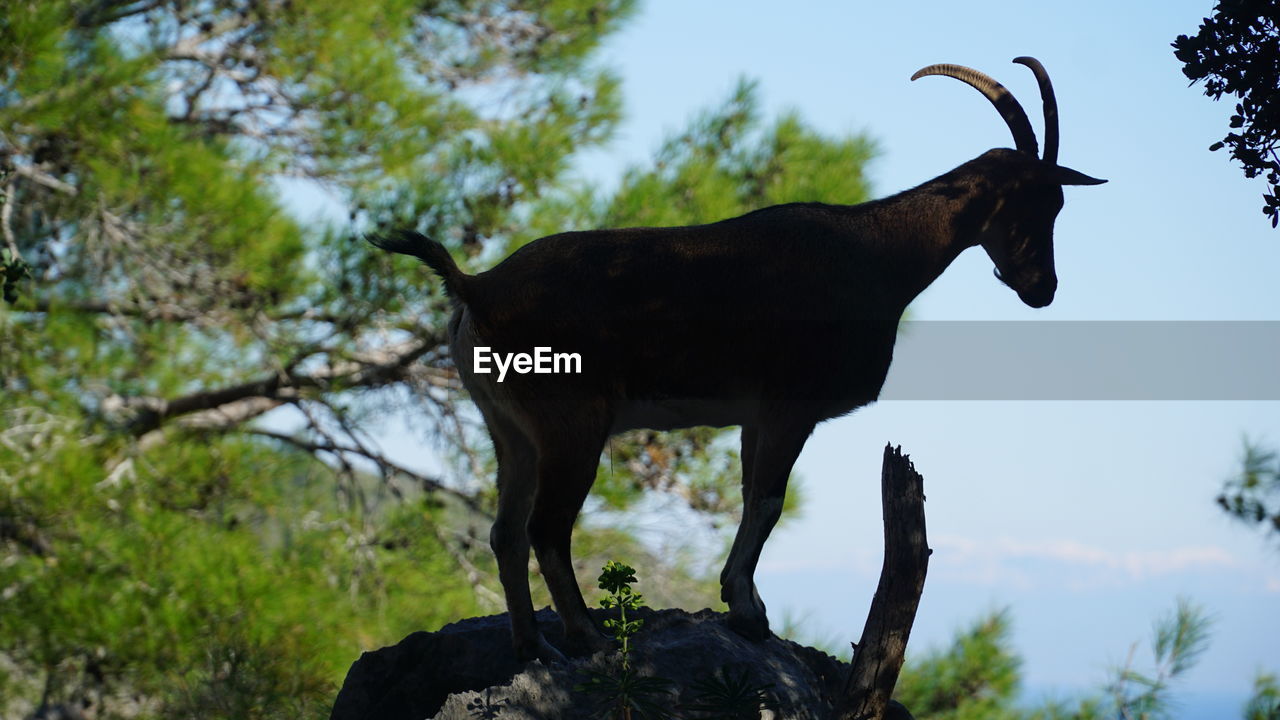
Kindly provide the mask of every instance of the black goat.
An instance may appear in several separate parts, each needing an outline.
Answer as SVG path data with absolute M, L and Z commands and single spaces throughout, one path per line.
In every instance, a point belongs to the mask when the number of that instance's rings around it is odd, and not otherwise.
M 498 458 L 499 509 L 491 534 L 519 658 L 561 656 L 537 631 L 527 577 L 531 543 L 565 627 L 566 650 L 577 653 L 607 646 L 588 614 L 571 565 L 570 531 L 593 482 L 603 446 L 610 435 L 631 429 L 741 425 L 744 515 L 720 580 L 732 627 L 749 638 L 765 638 L 770 628 L 752 577 L 764 543 L 779 516 L 790 469 L 816 424 L 877 400 L 892 358 L 897 325 L 904 308 L 965 249 L 980 244 L 995 263 L 995 274 L 1033 308 L 1050 304 L 1057 286 L 1052 241 L 1054 221 L 1063 204 L 1062 186 L 1105 182 L 1056 164 L 1058 127 L 1053 89 L 1039 61 L 1021 57 L 1039 82 L 1045 113 L 1045 154 L 1038 158 L 1035 135 L 1022 107 L 1004 87 L 980 72 L 954 65 L 931 65 L 914 74 L 952 76 L 978 89 L 995 105 L 1012 131 L 1017 149 L 993 149 L 933 180 L 888 198 L 853 206 L 795 203 L 765 208 L 733 219 L 693 227 L 613 229 L 558 234 L 533 241 L 490 270 L 473 276 L 462 273 L 444 247 L 414 232 L 399 232 L 372 240 L 383 249 L 418 256 L 441 276 L 456 307 L 449 326 L 452 357 L 490 432 Z

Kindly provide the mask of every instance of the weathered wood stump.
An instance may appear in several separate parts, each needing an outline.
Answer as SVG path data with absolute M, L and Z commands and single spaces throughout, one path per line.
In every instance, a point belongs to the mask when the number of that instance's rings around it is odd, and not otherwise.
M 878 585 L 836 712 L 838 720 L 873 720 L 910 717 L 906 709 L 890 700 L 904 660 L 906 647 L 924 585 L 929 555 L 925 525 L 923 479 L 901 449 L 886 445 L 882 467 L 882 501 L 885 544 L 883 565 Z

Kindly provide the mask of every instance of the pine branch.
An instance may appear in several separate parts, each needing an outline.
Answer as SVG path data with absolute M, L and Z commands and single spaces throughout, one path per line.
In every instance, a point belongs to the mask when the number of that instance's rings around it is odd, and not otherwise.
M 304 389 L 334 390 L 337 385 L 345 389 L 379 387 L 405 378 L 409 365 L 440 344 L 439 338 L 429 336 L 424 339 L 415 339 L 366 354 L 360 358 L 333 364 L 310 373 L 276 373 L 254 380 L 220 388 L 200 391 L 172 398 L 138 397 L 112 399 L 112 409 L 132 410 L 134 415 L 128 426 L 130 433 L 140 436 L 158 428 L 166 421 L 189 414 L 217 409 L 236 402 L 252 398 L 263 398 L 268 400 L 291 401 Z

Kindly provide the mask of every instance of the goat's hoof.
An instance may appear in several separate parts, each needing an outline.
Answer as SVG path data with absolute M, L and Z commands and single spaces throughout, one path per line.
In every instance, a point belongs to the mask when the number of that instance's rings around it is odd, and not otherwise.
M 588 657 L 602 651 L 611 651 L 614 647 L 614 642 L 594 629 L 588 632 L 580 633 L 566 634 L 563 644 L 566 653 L 572 657 Z
M 569 658 L 563 653 L 540 636 L 539 640 L 538 657 L 544 664 L 561 663 L 567 663 Z
M 751 641 L 760 642 L 765 640 L 772 636 L 767 617 L 764 613 L 734 613 L 731 608 L 727 624 L 735 633 Z
M 549 643 L 542 634 L 538 632 L 536 642 L 517 645 L 515 649 L 517 658 L 521 662 L 529 662 L 535 660 L 539 660 L 548 665 L 554 663 L 564 663 L 568 662 L 566 655 Z

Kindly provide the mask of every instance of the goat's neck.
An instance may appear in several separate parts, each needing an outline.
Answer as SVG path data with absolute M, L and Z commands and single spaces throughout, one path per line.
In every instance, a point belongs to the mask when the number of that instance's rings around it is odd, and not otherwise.
M 874 204 L 873 220 L 881 232 L 877 250 L 885 272 L 882 276 L 890 285 L 884 289 L 889 300 L 901 310 L 938 278 L 963 250 L 978 244 L 979 233 L 993 209 L 992 193 L 983 189 L 984 182 L 958 178 L 949 174 Z

